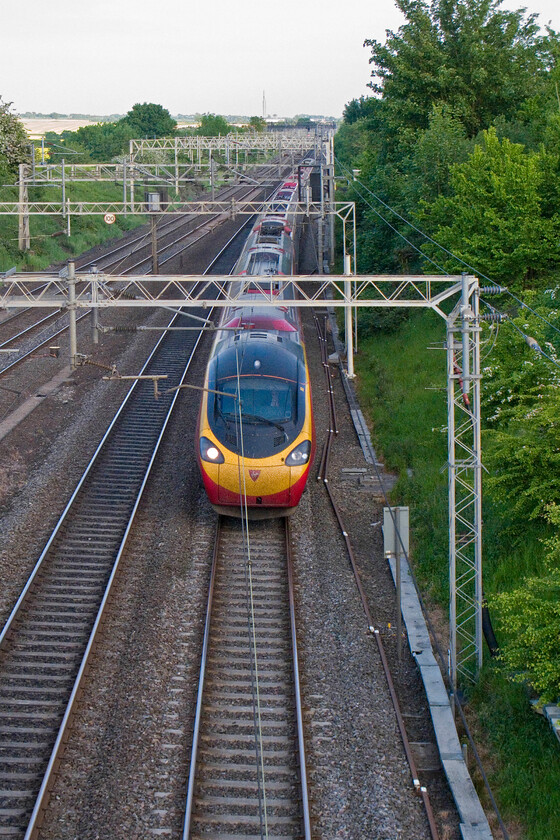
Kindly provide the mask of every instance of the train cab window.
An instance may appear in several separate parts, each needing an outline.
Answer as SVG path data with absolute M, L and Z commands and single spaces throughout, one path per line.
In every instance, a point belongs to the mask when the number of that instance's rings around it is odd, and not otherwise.
M 280 424 L 295 420 L 297 411 L 297 387 L 295 382 L 263 376 L 243 376 L 239 381 L 242 420 L 251 423 L 267 423 Z M 237 379 L 224 382 L 220 386 L 221 393 L 217 398 L 218 413 L 225 417 L 240 413 L 236 398 L 238 385 Z

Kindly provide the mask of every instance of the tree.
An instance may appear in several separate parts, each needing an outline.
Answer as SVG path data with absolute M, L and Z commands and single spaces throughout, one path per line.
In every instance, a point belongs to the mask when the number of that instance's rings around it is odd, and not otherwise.
M 138 138 L 153 137 L 157 138 L 171 136 L 175 133 L 177 127 L 177 123 L 171 116 L 168 110 L 163 108 L 160 104 L 146 103 L 141 104 L 136 103 L 120 122 L 126 123 L 132 131 L 132 137 Z
M 463 123 L 470 137 L 489 126 L 495 116 L 502 115 L 508 118 L 517 112 L 524 101 L 539 90 L 539 78 L 548 71 L 550 54 L 545 47 L 546 40 L 540 36 L 535 14 L 524 17 L 525 10 L 507 11 L 499 10 L 500 0 L 434 0 L 429 4 L 423 0 L 396 0 L 396 4 L 406 18 L 406 23 L 396 32 L 389 32 L 385 44 L 369 39 L 364 42 L 373 49 L 370 63 L 374 66 L 372 88 L 387 104 L 388 119 L 392 125 L 401 124 L 415 128 L 426 128 L 433 104 L 448 104 Z
M 202 136 L 216 136 L 227 135 L 230 131 L 230 125 L 223 116 L 208 113 L 201 116 L 200 126 L 196 129 L 195 134 Z
M 19 164 L 30 162 L 30 141 L 23 125 L 16 115 L 11 112 L 12 102 L 3 102 L 0 95 L 0 177 L 2 181 L 13 178 L 17 173 Z
M 560 635 L 558 631 L 560 624 L 560 539 L 556 536 L 543 542 L 547 550 L 545 572 L 542 576 L 526 578 L 522 587 L 511 592 L 498 594 L 491 600 L 491 606 L 498 610 L 503 628 L 507 635 L 501 647 L 501 658 L 508 670 L 513 681 L 530 683 L 540 696 L 542 702 L 557 702 L 560 697 Z M 556 503 L 548 508 L 548 519 L 557 531 L 560 524 L 560 508 Z
M 138 135 L 134 129 L 124 118 L 115 123 L 101 123 L 80 127 L 75 133 L 77 143 L 87 149 L 93 161 L 108 161 L 128 151 L 129 141 Z
M 266 130 L 267 125 L 266 120 L 261 117 L 257 116 L 252 116 L 249 121 L 249 126 L 253 129 L 258 132 L 262 132 Z
M 343 120 L 345 124 L 352 124 L 369 116 L 372 114 L 376 106 L 378 100 L 373 97 L 366 97 L 362 96 L 358 99 L 354 99 L 350 102 L 346 104 L 343 114 Z
M 560 218 L 557 213 L 550 217 L 542 214 L 542 193 L 544 185 L 543 157 L 538 153 L 526 153 L 524 147 L 499 138 L 492 129 L 482 135 L 482 144 L 477 144 L 466 163 L 452 165 L 450 180 L 453 195 L 439 198 L 421 212 L 421 221 L 431 226 L 435 240 L 481 273 L 515 290 L 534 284 L 536 276 L 545 278 L 560 265 Z M 451 274 L 457 271 L 458 263 L 430 244 L 423 250 L 438 259 Z
M 432 201 L 438 197 L 449 194 L 450 186 L 450 168 L 453 164 L 466 161 L 472 145 L 466 139 L 464 126 L 453 114 L 447 106 L 435 106 L 430 114 L 428 128 L 419 133 L 412 155 L 412 169 L 416 176 L 414 180 L 414 203 L 417 204 L 419 200 Z

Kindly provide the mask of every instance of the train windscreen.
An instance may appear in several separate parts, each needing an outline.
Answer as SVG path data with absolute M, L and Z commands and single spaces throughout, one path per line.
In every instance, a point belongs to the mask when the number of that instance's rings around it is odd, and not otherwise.
M 297 411 L 297 383 L 282 379 L 263 376 L 242 376 L 239 380 L 239 395 L 241 402 L 241 410 L 242 420 L 246 418 L 249 422 L 284 423 L 295 420 Z M 217 405 L 218 413 L 225 417 L 238 416 L 239 404 L 236 398 L 238 394 L 238 381 L 234 379 L 219 383 L 220 394 L 217 398 Z

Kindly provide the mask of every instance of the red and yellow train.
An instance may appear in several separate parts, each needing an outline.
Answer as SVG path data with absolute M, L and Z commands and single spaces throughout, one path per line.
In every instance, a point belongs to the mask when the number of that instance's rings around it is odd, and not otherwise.
M 294 246 L 288 215 L 291 201 L 286 194 L 291 188 L 285 184 L 280 188 L 282 203 L 272 213 L 258 218 L 248 238 L 235 270 L 240 293 L 234 306 L 224 310 L 208 363 L 197 431 L 197 454 L 205 489 L 214 508 L 222 514 L 260 518 L 289 515 L 296 509 L 306 484 L 315 450 L 315 439 L 311 391 L 300 318 L 297 309 L 282 302 L 288 297 L 294 298 L 289 278 L 293 272 Z M 250 275 L 269 278 L 273 301 L 263 307 L 254 305 L 260 293 L 251 287 Z

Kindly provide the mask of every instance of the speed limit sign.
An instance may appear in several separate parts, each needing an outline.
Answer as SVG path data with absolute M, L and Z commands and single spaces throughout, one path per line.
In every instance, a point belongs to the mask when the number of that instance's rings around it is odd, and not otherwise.
M 113 224 L 115 222 L 116 218 L 115 214 L 111 213 L 107 213 L 104 215 L 104 219 L 105 223 L 109 224 Z

